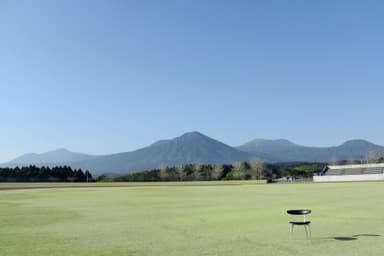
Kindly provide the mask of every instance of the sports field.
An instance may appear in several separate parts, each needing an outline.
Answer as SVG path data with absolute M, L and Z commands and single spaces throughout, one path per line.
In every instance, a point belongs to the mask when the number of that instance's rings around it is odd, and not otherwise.
M 177 256 L 202 255 L 384 255 L 384 183 L 289 184 L 219 183 L 195 183 L 166 183 L 128 184 L 115 187 L 111 184 L 89 188 L 43 188 L 31 190 L 0 190 L 0 256 L 85 255 L 173 255 Z M 306 240 L 303 228 L 297 227 L 294 233 L 294 239 L 290 241 L 287 209 L 308 208 L 314 210 L 310 218 L 312 222 L 312 242 Z M 0 184 L 3 188 L 11 185 Z M 13 188 L 22 184 L 12 184 Z

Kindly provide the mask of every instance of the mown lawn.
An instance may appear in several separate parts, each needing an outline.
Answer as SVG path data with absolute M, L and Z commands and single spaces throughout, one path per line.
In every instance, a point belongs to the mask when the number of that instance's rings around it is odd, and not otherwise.
M 182 183 L 169 183 L 155 186 L 132 184 L 136 186 L 118 187 L 70 188 L 0 191 L 0 256 L 83 255 L 183 255 L 349 255 L 384 255 L 384 183 L 289 184 L 257 184 L 231 185 L 216 183 Z M 312 242 L 306 240 L 304 230 L 299 227 L 295 229 L 293 241 L 289 237 L 289 217 L 284 211 L 292 208 L 308 208 L 314 210 L 311 216 L 313 237 Z

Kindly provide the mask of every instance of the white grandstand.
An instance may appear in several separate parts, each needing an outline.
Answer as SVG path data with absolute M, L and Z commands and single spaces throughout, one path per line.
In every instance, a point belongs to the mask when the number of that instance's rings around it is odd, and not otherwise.
M 365 164 L 343 165 L 329 165 L 324 168 L 319 176 L 314 176 L 313 179 L 314 182 L 329 182 L 352 181 L 384 181 L 384 162 L 379 164 Z

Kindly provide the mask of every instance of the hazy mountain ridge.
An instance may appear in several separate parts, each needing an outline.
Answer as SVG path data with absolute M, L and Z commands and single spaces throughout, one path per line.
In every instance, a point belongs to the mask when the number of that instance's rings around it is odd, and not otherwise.
M 190 132 L 172 139 L 160 140 L 146 147 L 134 151 L 98 156 L 84 154 L 72 152 L 65 149 L 60 149 L 40 154 L 26 154 L 0 166 L 9 167 L 34 164 L 40 166 L 69 165 L 73 168 L 89 169 L 94 175 L 98 175 L 102 173 L 112 173 L 121 174 L 150 169 L 159 168 L 162 166 L 173 166 L 192 163 L 209 164 L 230 164 L 235 162 L 246 161 L 256 158 L 268 162 L 326 162 L 344 160 L 357 160 L 371 158 L 378 158 L 384 156 L 384 147 L 372 143 L 364 140 L 351 140 L 346 142 L 339 146 L 329 147 L 310 147 L 298 145 L 285 139 L 272 140 L 258 139 L 253 140 L 238 147 L 232 147 L 211 138 L 198 132 Z
M 238 161 L 244 161 L 249 160 L 252 156 L 251 154 L 238 150 L 197 132 L 191 132 L 170 140 L 163 140 L 141 149 L 135 151 L 115 154 L 99 157 L 90 161 L 81 161 L 72 164 L 77 168 L 89 169 L 96 173 L 110 172 L 119 173 L 126 173 L 148 169 L 159 168 L 162 166 L 174 166 L 183 164 L 194 163 L 208 164 L 209 163 L 232 163 Z
M 97 156 L 74 152 L 68 150 L 64 148 L 59 148 L 59 149 L 39 154 L 31 153 L 25 154 L 13 160 L 6 163 L 6 164 L 11 165 L 16 165 L 25 164 L 29 165 L 32 164 L 39 165 L 44 164 L 63 163 L 81 161 L 93 159 L 99 156 Z
M 281 140 L 269 140 L 257 139 L 235 148 L 237 148 L 246 152 L 259 156 L 266 161 L 271 162 L 293 162 L 297 161 L 312 162 L 325 162 L 345 160 L 358 160 L 384 157 L 384 147 L 372 143 L 364 140 L 350 140 L 338 146 L 324 147 L 311 147 L 298 145 L 287 140 L 279 139 Z
M 50 166 L 57 164 L 63 165 L 65 164 L 69 165 L 73 168 L 89 169 L 94 174 L 107 173 L 126 173 L 148 169 L 158 168 L 162 166 L 172 166 L 191 163 L 199 163 L 203 164 L 218 163 L 231 163 L 239 161 L 245 161 L 251 159 L 252 155 L 229 146 L 223 143 L 208 137 L 198 132 L 191 132 L 169 140 L 162 140 L 154 143 L 147 147 L 130 152 L 126 152 L 95 157 L 82 159 L 78 158 L 74 161 L 64 161 L 62 158 L 55 161 L 44 159 L 27 163 L 39 165 L 44 164 Z M 22 164 L 28 164 L 22 159 L 26 159 L 24 154 L 24 156 L 2 165 L 4 166 Z M 42 153 L 40 158 L 51 153 L 52 152 Z

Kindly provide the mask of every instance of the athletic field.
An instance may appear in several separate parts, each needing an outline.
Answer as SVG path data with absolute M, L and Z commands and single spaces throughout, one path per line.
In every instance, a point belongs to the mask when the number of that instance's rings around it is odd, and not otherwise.
M 192 183 L 123 183 L 113 184 L 99 183 L 92 187 L 81 183 L 79 187 L 30 189 L 20 190 L 0 190 L 0 256 L 85 255 L 93 256 L 120 255 L 172 255 L 176 256 L 203 255 L 278 255 L 384 255 L 384 183 L 289 184 L 261 184 L 236 182 Z M 312 223 L 312 241 L 306 240 L 304 230 L 301 226 L 295 228 L 293 241 L 289 236 L 288 216 L 286 209 L 307 208 L 314 210 L 310 217 Z M 10 184 L 2 183 L 0 188 L 24 186 L 26 184 Z M 53 186 L 58 184 L 37 184 L 42 187 Z M 61 186 L 78 186 L 75 184 L 61 184 Z

